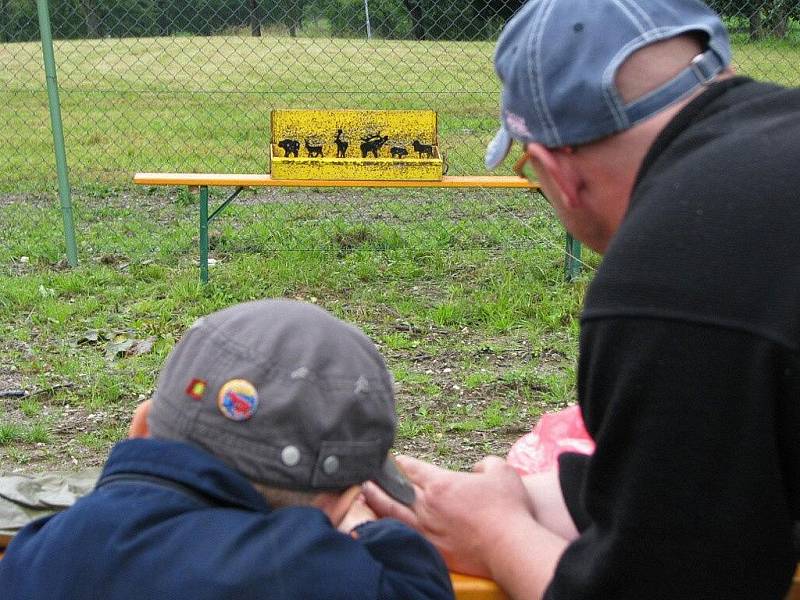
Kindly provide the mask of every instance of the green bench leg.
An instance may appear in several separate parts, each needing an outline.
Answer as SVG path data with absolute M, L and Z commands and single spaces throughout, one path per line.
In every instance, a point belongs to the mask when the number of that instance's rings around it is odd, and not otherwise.
M 203 284 L 208 283 L 208 254 L 209 250 L 208 239 L 208 196 L 209 198 L 208 186 L 200 186 L 199 195 L 199 209 L 200 217 L 199 244 L 200 254 L 199 258 L 200 274 L 200 279 Z
M 581 243 L 570 234 L 566 232 L 565 243 L 565 279 L 568 281 L 573 281 L 579 275 L 581 268 Z
M 199 193 L 199 255 L 200 279 L 203 284 L 208 283 L 208 254 L 209 250 L 208 235 L 208 228 L 209 218 L 208 203 L 209 195 L 208 186 L 200 186 Z M 581 268 L 581 243 L 568 233 L 565 237 L 565 277 L 567 281 L 572 281 L 579 275 Z M 214 216 L 236 197 L 242 188 L 240 187 L 226 202 L 215 211 Z

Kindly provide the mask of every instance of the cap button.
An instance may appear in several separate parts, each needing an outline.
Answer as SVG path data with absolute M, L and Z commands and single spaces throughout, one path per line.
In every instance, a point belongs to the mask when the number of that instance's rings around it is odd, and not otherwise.
M 300 459 L 300 452 L 297 447 L 290 445 L 283 448 L 281 452 L 281 459 L 283 463 L 287 466 L 291 467 L 297 465 Z
M 339 468 L 339 462 L 336 456 L 330 455 L 323 461 L 322 468 L 326 475 L 331 475 L 336 472 Z

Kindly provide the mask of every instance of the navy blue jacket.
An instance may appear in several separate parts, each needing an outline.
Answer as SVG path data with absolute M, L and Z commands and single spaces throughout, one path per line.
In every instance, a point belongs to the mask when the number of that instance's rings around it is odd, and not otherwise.
M 385 519 L 359 526 L 357 540 L 336 530 L 322 511 L 309 507 L 292 507 L 273 510 L 246 479 L 209 454 L 186 444 L 146 439 L 119 442 L 112 451 L 96 489 L 65 512 L 32 523 L 17 534 L 0 563 L 0 594 L 5 600 L 104 599 L 150 598 L 203 600 L 252 599 L 445 599 L 453 597 L 446 567 L 435 549 L 420 535 L 399 522 Z

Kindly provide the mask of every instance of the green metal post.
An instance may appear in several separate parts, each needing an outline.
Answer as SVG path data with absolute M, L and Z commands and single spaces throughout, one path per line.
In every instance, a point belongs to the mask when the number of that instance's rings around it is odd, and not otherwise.
M 567 281 L 572 281 L 579 275 L 581 268 L 581 243 L 573 237 L 570 233 L 566 233 L 565 240 L 565 277 Z
M 55 153 L 58 181 L 58 186 L 65 234 L 67 258 L 70 266 L 75 267 L 78 261 L 72 208 L 60 107 L 49 12 L 47 0 L 37 0 L 37 7 L 39 20 L 48 99 Z
M 200 204 L 199 208 L 200 218 L 199 244 L 200 248 L 200 279 L 203 284 L 208 283 L 208 196 L 209 198 L 208 186 L 200 186 Z

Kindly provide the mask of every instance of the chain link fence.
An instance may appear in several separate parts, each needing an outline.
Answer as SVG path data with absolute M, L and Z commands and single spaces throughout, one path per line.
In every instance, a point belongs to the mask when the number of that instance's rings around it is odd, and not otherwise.
M 432 109 L 438 113 L 439 140 L 451 175 L 483 173 L 483 150 L 496 129 L 499 88 L 491 63 L 494 42 L 503 24 L 521 5 L 523 0 L 467 0 L 455 4 L 430 0 L 205 0 L 191 3 L 174 0 L 51 0 L 50 7 L 70 178 L 73 187 L 80 254 L 150 252 L 158 245 L 152 219 L 141 220 L 138 205 L 156 210 L 192 207 L 182 190 L 134 190 L 130 178 L 137 171 L 268 173 L 270 111 L 277 108 Z M 3 258 L 36 255 L 56 263 L 62 254 L 61 222 L 53 192 L 56 181 L 36 5 L 29 0 L 0 0 L 0 238 L 8 251 Z M 282 221 L 296 221 L 309 204 L 321 207 L 317 224 L 330 224 L 328 240 L 353 227 L 387 222 L 411 243 L 435 235 L 459 235 L 464 216 L 483 222 L 477 243 L 546 243 L 562 248 L 557 226 L 537 233 L 524 225 L 543 208 L 519 194 L 490 191 L 409 193 L 297 190 L 254 194 L 251 199 L 271 202 L 271 214 L 283 214 Z M 740 73 L 791 85 L 800 82 L 800 2 L 784 0 L 717 1 L 713 5 L 725 18 L 734 39 L 735 65 Z M 307 227 L 274 232 L 262 244 L 302 249 L 321 240 Z M 193 219 L 189 209 L 174 216 Z

